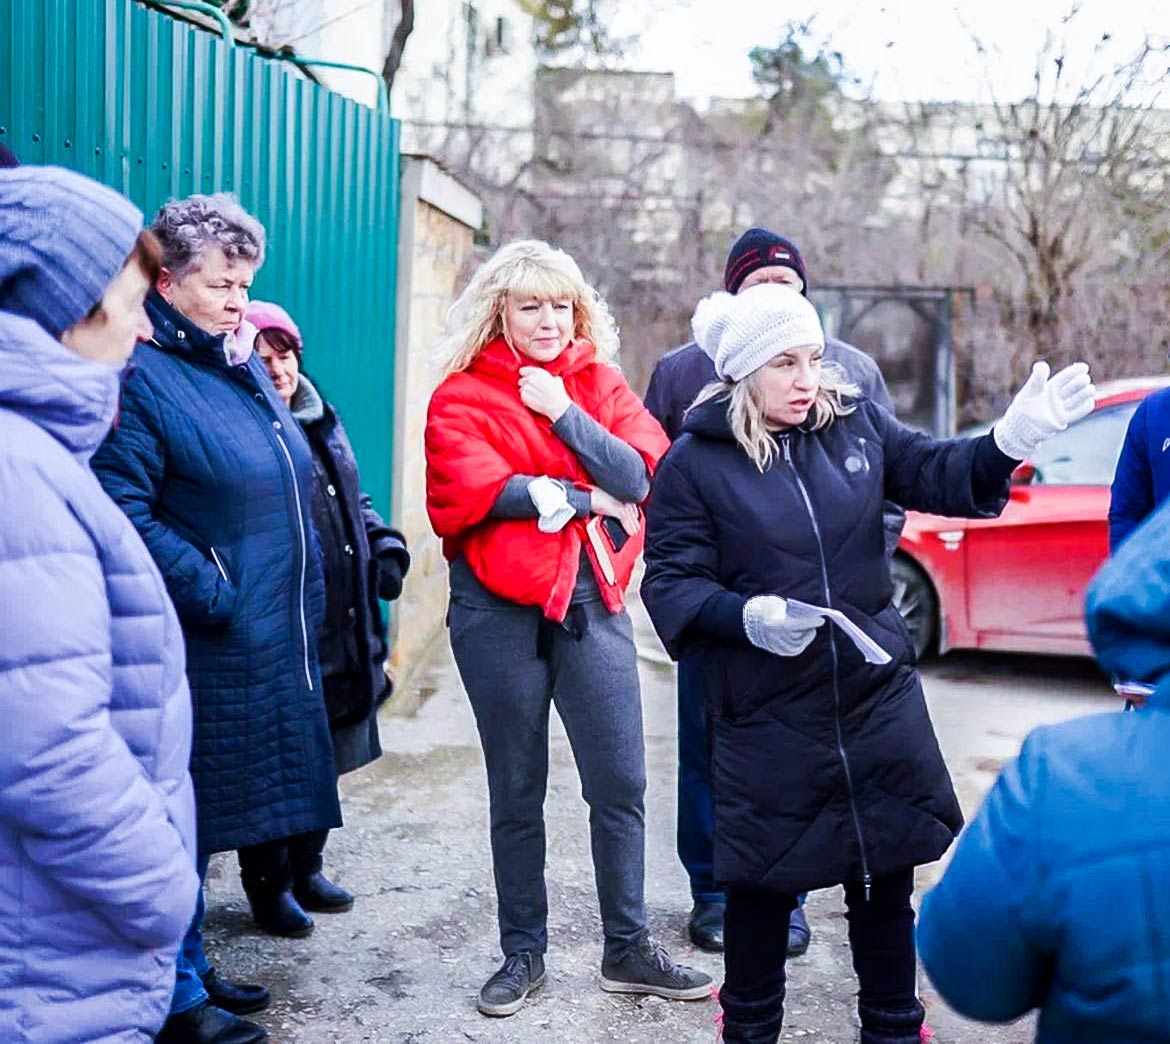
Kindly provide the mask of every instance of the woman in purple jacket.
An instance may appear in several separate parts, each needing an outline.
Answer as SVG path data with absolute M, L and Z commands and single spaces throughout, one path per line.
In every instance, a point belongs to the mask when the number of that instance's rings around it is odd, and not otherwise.
M 194 808 L 190 778 L 191 710 L 179 624 L 159 574 L 131 524 L 101 489 L 87 463 L 116 417 L 122 368 L 138 340 L 151 335 L 142 302 L 159 266 L 159 245 L 142 230 L 142 216 L 125 198 L 87 178 L 56 168 L 0 169 L 0 714 L 6 731 L 0 749 L 0 1039 L 7 1044 L 57 1044 L 64 1041 L 146 1044 L 168 1013 L 179 944 L 194 911 L 196 896 Z

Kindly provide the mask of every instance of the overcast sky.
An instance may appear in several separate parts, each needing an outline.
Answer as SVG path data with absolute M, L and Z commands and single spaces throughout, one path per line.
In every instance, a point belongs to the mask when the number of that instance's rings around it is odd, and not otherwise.
M 618 34 L 637 37 L 626 58 L 630 67 L 675 71 L 680 95 L 697 100 L 712 96 L 739 97 L 753 92 L 748 55 L 753 46 L 776 43 L 786 22 L 815 15 L 813 33 L 844 55 L 848 68 L 872 86 L 877 97 L 910 100 L 977 100 L 987 95 L 985 69 L 990 67 L 995 93 L 1002 98 L 1021 96 L 1026 90 L 1046 30 L 1059 30 L 1073 0 L 815 0 L 645 0 L 619 5 Z M 1170 41 L 1170 0 L 1085 0 L 1068 28 L 1079 52 L 1087 55 L 1103 33 L 1110 33 L 1117 53 L 1134 49 L 1144 34 Z M 992 49 L 993 61 L 980 62 L 970 41 L 975 34 Z

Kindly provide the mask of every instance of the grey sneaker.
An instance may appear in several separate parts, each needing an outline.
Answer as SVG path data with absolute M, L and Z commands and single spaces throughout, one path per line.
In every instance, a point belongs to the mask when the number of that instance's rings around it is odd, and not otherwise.
M 647 938 L 615 961 L 603 961 L 600 984 L 603 992 L 650 995 L 675 1000 L 701 1000 L 712 996 L 712 980 L 710 976 L 694 969 L 674 963 L 665 949 Z
M 484 1015 L 495 1017 L 506 1017 L 514 1014 L 519 1010 L 530 993 L 543 984 L 545 972 L 543 957 L 527 950 L 507 957 L 499 970 L 489 978 L 480 991 L 478 1009 Z

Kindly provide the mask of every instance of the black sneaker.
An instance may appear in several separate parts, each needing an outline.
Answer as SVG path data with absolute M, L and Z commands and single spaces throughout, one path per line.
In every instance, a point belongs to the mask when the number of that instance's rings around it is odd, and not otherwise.
M 524 951 L 507 957 L 501 967 L 483 986 L 479 994 L 478 1010 L 485 1015 L 495 1017 L 510 1016 L 518 1011 L 530 993 L 543 984 L 545 972 L 543 957 L 532 952 Z
M 702 1000 L 712 996 L 712 978 L 705 973 L 675 963 L 664 948 L 647 938 L 629 950 L 617 961 L 603 961 L 600 985 L 604 992 L 651 995 L 674 1000 Z

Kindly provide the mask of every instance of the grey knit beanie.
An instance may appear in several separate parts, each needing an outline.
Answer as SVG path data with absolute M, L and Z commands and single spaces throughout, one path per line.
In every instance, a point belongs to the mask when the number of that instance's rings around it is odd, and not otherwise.
M 780 284 L 759 284 L 734 295 L 721 290 L 700 301 L 692 318 L 692 330 L 699 346 L 713 361 L 718 376 L 724 381 L 740 381 L 786 350 L 799 347 L 824 347 L 825 337 L 818 313 L 812 303 L 793 288 Z
M 123 195 L 89 178 L 63 168 L 24 166 L 0 170 L 0 309 L 33 319 L 54 338 L 85 317 L 101 299 L 109 283 L 124 265 L 143 226 L 143 214 Z

